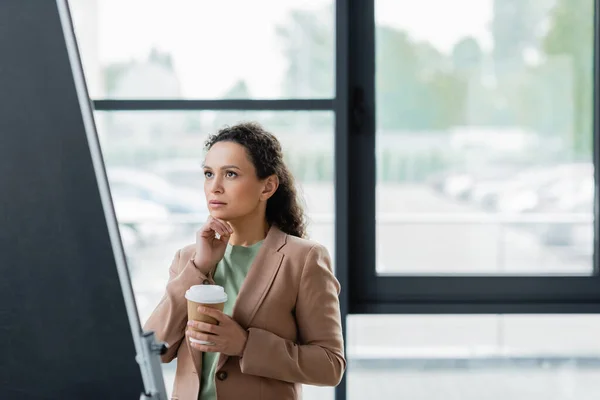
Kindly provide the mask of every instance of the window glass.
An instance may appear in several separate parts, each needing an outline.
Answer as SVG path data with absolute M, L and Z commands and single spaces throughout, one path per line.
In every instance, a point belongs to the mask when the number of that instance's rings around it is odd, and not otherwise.
M 115 208 L 128 261 L 135 296 L 141 320 L 146 321 L 164 293 L 169 266 L 177 249 L 195 242 L 195 233 L 208 216 L 203 190 L 204 177 L 201 165 L 204 154 L 204 143 L 209 135 L 226 125 L 232 125 L 243 120 L 257 120 L 278 137 L 284 150 L 286 162 L 294 175 L 309 218 L 308 230 L 310 238 L 326 246 L 333 258 L 334 252 L 334 183 L 333 179 L 334 153 L 333 143 L 334 121 L 333 112 L 200 112 L 176 111 L 172 112 L 96 112 L 96 121 Z M 308 400 L 333 399 L 334 389 L 306 386 L 304 398 Z M 167 388 L 171 390 L 175 372 L 175 363 L 162 365 Z
M 91 98 L 132 99 L 223 99 L 332 98 L 334 94 L 334 58 L 335 50 L 333 0 L 223 0 L 219 1 L 173 0 L 166 2 L 159 0 L 69 0 Z
M 400 399 L 515 400 L 591 400 L 600 397 L 600 345 L 597 338 L 600 333 L 600 318 L 595 315 L 354 315 L 348 317 L 348 334 L 347 353 L 349 364 L 347 375 L 349 400 L 370 398 L 384 400 Z
M 594 0 L 459 0 L 448 2 L 429 0 L 415 2 L 376 0 L 376 51 L 377 273 L 382 274 L 554 274 L 579 275 L 592 273 L 594 187 L 592 158 L 593 42 Z

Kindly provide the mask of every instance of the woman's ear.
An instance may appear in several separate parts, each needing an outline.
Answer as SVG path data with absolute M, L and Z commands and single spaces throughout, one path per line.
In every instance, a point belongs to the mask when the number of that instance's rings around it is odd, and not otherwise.
M 278 188 L 279 184 L 279 180 L 277 176 L 278 175 L 271 175 L 264 180 L 264 185 L 263 190 L 261 193 L 261 199 L 262 201 L 266 201 L 275 193 Z

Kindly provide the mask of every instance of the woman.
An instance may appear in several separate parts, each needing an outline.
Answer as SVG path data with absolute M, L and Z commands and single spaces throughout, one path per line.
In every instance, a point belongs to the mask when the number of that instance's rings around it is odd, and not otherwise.
M 304 215 L 298 200 L 292 176 L 284 164 L 281 147 L 277 139 L 256 123 L 243 123 L 220 131 L 207 141 L 204 168 L 205 180 L 204 189 L 211 216 L 197 234 L 195 243 L 178 251 L 170 268 L 170 277 L 164 296 L 146 324 L 144 329 L 155 331 L 158 339 L 167 343 L 168 351 L 162 357 L 164 363 L 178 358 L 172 398 L 182 400 L 301 399 L 301 384 L 336 386 L 340 381 L 346 367 L 338 297 L 341 287 L 332 272 L 330 257 L 323 246 L 305 239 Z M 217 326 L 187 319 L 186 289 L 196 284 L 217 284 L 224 287 L 229 297 L 223 312 L 211 309 L 200 309 L 220 322 Z M 191 342 L 192 338 L 210 342 L 215 345 L 203 345 Z

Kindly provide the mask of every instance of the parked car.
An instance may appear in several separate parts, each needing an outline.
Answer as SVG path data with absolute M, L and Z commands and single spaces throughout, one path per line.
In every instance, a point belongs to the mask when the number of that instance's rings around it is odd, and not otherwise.
M 206 218 L 208 214 L 208 210 L 201 187 L 197 190 L 173 185 L 155 174 L 142 170 L 118 167 L 120 168 L 108 168 L 107 173 L 110 184 L 111 191 L 123 197 L 136 198 L 141 200 L 153 202 L 164 207 L 172 214 L 180 214 L 192 215 Z
M 170 213 L 165 207 L 152 202 L 136 198 L 128 197 L 118 194 L 113 194 L 113 201 L 115 212 L 121 231 L 121 237 L 125 250 L 134 250 L 143 246 L 166 240 L 172 236 L 175 232 Z M 135 239 L 131 238 L 135 234 Z
M 573 214 L 573 222 L 540 224 L 538 228 L 542 243 L 552 246 L 566 246 L 578 248 L 577 253 L 591 252 L 593 249 L 593 196 L 584 196 L 577 198 L 566 198 L 562 201 L 556 204 L 551 211 L 564 215 Z M 579 216 L 586 216 L 583 222 L 579 221 Z
M 472 200 L 490 211 L 512 213 L 531 212 L 539 208 L 543 198 L 545 188 L 561 180 L 575 180 L 590 175 L 593 168 L 590 163 L 566 163 L 553 165 L 533 167 L 519 172 L 514 175 L 495 181 L 476 184 L 473 190 Z
M 483 167 L 467 171 L 450 173 L 441 178 L 442 182 L 437 184 L 442 192 L 451 197 L 456 198 L 461 200 L 472 201 L 475 195 L 475 190 L 483 186 L 505 181 L 513 177 L 518 170 L 518 166 L 514 165 L 496 165 L 489 167 Z
M 148 170 L 166 180 L 171 184 L 176 186 L 189 188 L 195 190 L 202 190 L 204 179 L 204 173 L 201 161 L 199 159 L 191 158 L 185 158 L 181 159 L 171 159 L 158 161 L 147 166 Z

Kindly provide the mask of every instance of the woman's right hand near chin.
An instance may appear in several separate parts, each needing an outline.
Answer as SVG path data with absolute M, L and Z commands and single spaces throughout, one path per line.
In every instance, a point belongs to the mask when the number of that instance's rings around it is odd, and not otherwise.
M 233 230 L 227 222 L 209 216 L 206 222 L 196 233 L 196 240 L 194 262 L 197 268 L 207 275 L 217 264 L 223 258 L 228 242 Z M 219 235 L 218 239 L 215 234 Z

